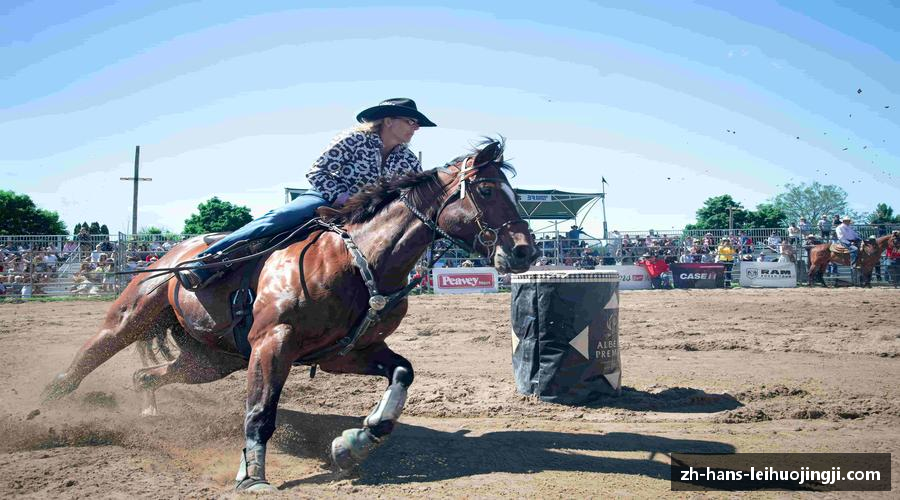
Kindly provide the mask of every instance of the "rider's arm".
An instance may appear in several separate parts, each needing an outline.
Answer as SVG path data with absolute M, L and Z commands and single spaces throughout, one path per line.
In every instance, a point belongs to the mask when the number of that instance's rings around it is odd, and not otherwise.
M 403 147 L 397 154 L 396 158 L 392 157 L 390 166 L 392 175 L 402 175 L 410 173 L 422 173 L 422 168 L 421 163 L 416 155 L 406 147 Z
M 342 172 L 343 167 L 348 166 L 353 170 L 352 165 L 353 158 L 351 153 L 360 139 L 355 134 L 351 134 L 334 142 L 313 164 L 306 176 L 313 189 L 321 193 L 326 200 L 333 202 L 341 195 L 350 192 L 350 183 L 353 175 L 346 175 L 346 172 Z

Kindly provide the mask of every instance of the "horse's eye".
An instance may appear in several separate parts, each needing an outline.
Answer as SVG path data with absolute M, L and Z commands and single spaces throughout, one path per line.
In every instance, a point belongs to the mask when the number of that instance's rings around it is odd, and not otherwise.
M 489 198 L 492 194 L 494 189 L 492 186 L 484 185 L 478 187 L 478 191 L 481 196 L 485 198 Z

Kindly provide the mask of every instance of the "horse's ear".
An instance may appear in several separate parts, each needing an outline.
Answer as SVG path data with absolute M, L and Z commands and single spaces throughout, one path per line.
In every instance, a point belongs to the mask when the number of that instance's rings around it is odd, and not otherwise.
M 325 221 L 333 221 L 342 218 L 342 212 L 329 206 L 321 206 L 316 209 L 317 214 Z
M 499 141 L 492 141 L 483 147 L 476 156 L 474 162 L 475 165 L 483 165 L 497 161 L 503 154 L 503 150 Z

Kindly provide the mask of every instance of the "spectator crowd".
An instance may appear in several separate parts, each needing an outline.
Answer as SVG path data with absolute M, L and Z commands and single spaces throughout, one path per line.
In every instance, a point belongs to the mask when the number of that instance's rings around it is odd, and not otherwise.
M 812 245 L 838 240 L 834 230 L 841 224 L 840 216 L 822 216 L 814 225 L 803 218 L 783 229 L 722 231 L 684 231 L 679 234 L 660 234 L 652 230 L 644 233 L 612 231 L 606 240 L 593 238 L 576 225 L 564 233 L 545 233 L 536 235 L 535 240 L 541 254 L 535 266 L 564 266 L 580 269 L 593 269 L 599 266 L 622 265 L 639 265 L 645 267 L 655 288 L 671 288 L 669 265 L 675 263 L 722 263 L 726 271 L 726 286 L 730 286 L 732 268 L 741 261 L 793 262 Z M 136 241 L 112 243 L 106 235 L 92 235 L 83 230 L 72 238 L 54 237 L 50 240 L 20 236 L 0 238 L 0 295 L 26 296 L 52 294 L 89 294 L 114 293 L 130 279 L 113 273 L 120 270 L 135 270 L 149 266 L 180 241 L 180 237 L 142 236 Z M 436 267 L 479 267 L 492 265 L 485 259 L 451 250 Z M 900 254 L 890 248 L 885 257 L 885 277 L 896 287 L 900 287 Z M 868 226 L 860 231 L 865 237 L 887 235 L 890 229 L 884 226 Z M 881 280 L 882 265 L 875 269 L 877 280 Z M 413 275 L 423 272 L 418 266 Z
M 117 280 L 116 271 L 143 268 L 154 262 L 174 246 L 175 242 L 169 239 L 129 243 L 120 262 L 118 253 L 119 245 L 110 241 L 107 235 L 91 235 L 85 229 L 68 240 L 57 237 L 33 237 L 20 236 L 0 238 L 0 296 L 14 296 L 26 298 L 41 295 L 111 294 L 117 292 L 117 284 L 127 283 L 128 277 Z

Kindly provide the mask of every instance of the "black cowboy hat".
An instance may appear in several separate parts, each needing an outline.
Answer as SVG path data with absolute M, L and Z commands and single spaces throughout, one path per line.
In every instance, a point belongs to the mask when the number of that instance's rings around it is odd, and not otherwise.
M 437 125 L 431 121 L 423 114 L 417 110 L 416 104 L 412 99 L 404 98 L 391 98 L 383 101 L 377 105 L 366 109 L 360 112 L 357 116 L 357 120 L 362 123 L 376 120 L 388 117 L 406 117 L 416 119 L 421 127 L 434 127 Z

